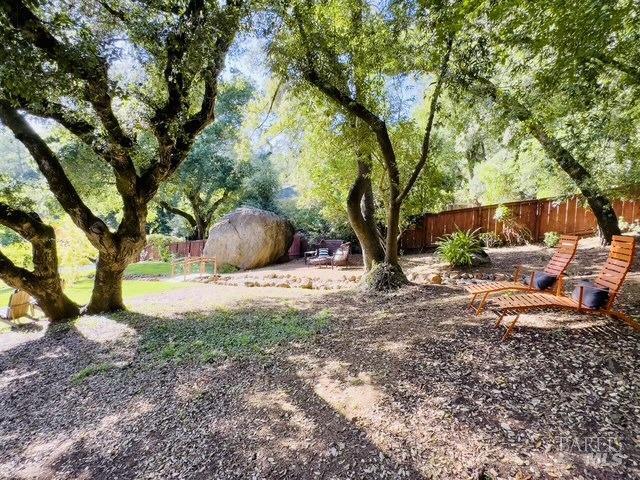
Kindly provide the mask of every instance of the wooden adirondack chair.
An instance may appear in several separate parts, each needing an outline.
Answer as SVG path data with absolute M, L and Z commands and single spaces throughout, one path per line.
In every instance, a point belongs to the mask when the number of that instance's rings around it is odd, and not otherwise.
M 15 320 L 27 316 L 33 316 L 33 299 L 28 293 L 22 290 L 15 290 L 10 297 L 8 307 L 0 309 L 0 318 L 5 321 L 3 323 L 7 324 L 12 327 L 13 325 L 7 321 Z
M 521 313 L 532 310 L 541 309 L 563 309 L 591 315 L 604 315 L 621 320 L 636 330 L 640 330 L 640 325 L 629 316 L 612 308 L 617 296 L 632 265 L 635 252 L 635 238 L 628 236 L 614 236 L 610 249 L 609 256 L 592 285 L 601 288 L 609 288 L 609 297 L 605 307 L 596 309 L 587 307 L 583 304 L 584 287 L 580 286 L 579 296 L 578 300 L 562 295 L 554 295 L 546 293 L 534 293 L 506 296 L 492 299 L 499 317 L 496 326 L 500 325 L 506 315 L 515 315 L 502 338 L 502 341 L 509 337 Z
M 490 295 L 494 293 L 510 291 L 536 291 L 534 284 L 534 272 L 531 272 L 529 282 L 525 283 L 519 281 L 520 276 L 525 272 L 522 266 L 518 266 L 515 270 L 513 281 L 502 281 L 486 282 L 467 286 L 466 290 L 473 295 L 468 306 L 478 315 L 483 311 L 486 303 Z M 555 276 L 556 280 L 553 286 L 556 293 L 562 292 L 563 286 L 563 278 L 565 271 L 574 257 L 577 249 L 579 237 L 574 235 L 562 235 L 559 243 L 553 256 L 543 271 L 544 273 Z M 481 295 L 481 300 L 477 307 L 473 305 L 478 295 Z

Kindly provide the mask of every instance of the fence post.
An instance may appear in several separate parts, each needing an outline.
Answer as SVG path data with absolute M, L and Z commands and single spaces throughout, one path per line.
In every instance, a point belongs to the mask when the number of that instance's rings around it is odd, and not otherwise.
M 540 223 L 542 210 L 541 206 L 541 202 L 538 198 L 536 201 L 535 207 L 534 230 L 534 239 L 533 237 L 534 242 L 535 242 L 539 241 L 540 231 Z

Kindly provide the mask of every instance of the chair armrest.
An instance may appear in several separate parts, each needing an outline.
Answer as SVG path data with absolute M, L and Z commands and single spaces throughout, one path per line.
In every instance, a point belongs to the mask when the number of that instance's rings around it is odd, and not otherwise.
M 515 269 L 514 274 L 514 278 L 512 279 L 516 282 L 520 280 L 519 279 L 522 273 L 523 273 L 523 269 L 522 265 L 518 265 Z

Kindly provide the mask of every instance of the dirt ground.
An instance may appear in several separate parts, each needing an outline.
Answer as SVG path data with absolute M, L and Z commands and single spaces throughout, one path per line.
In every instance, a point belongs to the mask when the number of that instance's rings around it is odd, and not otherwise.
M 466 309 L 467 296 L 458 288 L 415 284 L 395 294 L 364 297 L 355 288 L 327 291 L 265 287 L 256 288 L 200 284 L 169 293 L 134 299 L 127 315 L 84 317 L 68 332 L 46 330 L 46 326 L 0 334 L 0 478 L 54 478 L 351 479 L 465 479 L 512 478 L 621 479 L 640 478 L 640 336 L 616 321 L 547 312 L 524 316 L 512 339 L 502 344 L 491 312 L 475 318 Z M 329 312 L 328 328 L 307 339 L 280 344 L 263 355 L 221 359 L 205 363 L 156 362 L 141 347 L 145 329 L 171 319 L 180 321 L 195 312 L 255 310 L 282 311 L 293 308 L 306 313 Z M 550 252 L 538 246 L 490 250 L 493 264 L 482 271 L 509 272 L 517 262 L 533 268 L 544 265 Z M 608 252 L 584 241 L 569 274 L 575 278 L 592 276 Z M 640 266 L 637 261 L 617 304 L 619 308 L 640 319 Z M 432 254 L 405 257 L 407 273 L 426 273 L 444 268 Z M 86 366 L 108 364 L 117 366 L 76 383 L 74 379 Z

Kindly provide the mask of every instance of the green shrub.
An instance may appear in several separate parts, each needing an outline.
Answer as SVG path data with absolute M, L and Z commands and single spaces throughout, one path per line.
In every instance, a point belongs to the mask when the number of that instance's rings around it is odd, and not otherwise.
M 233 273 L 239 271 L 239 268 L 233 265 L 226 263 L 224 264 L 223 264 L 217 268 L 217 272 L 220 274 L 226 274 Z
M 74 374 L 71 378 L 71 382 L 76 385 L 80 384 L 88 378 L 93 376 L 107 372 L 116 368 L 117 367 L 113 363 L 103 362 L 105 363 L 93 364 L 86 367 Z
M 482 251 L 482 243 L 477 233 L 477 230 L 471 231 L 472 230 L 464 231 L 458 230 L 440 239 L 439 245 L 436 251 L 438 255 L 450 265 L 456 267 L 463 267 L 472 265 L 474 255 Z
M 492 248 L 499 247 L 503 245 L 503 239 L 499 235 L 494 232 L 484 232 L 479 235 L 479 237 L 483 245 L 488 248 Z
M 147 237 L 147 245 L 153 246 L 157 249 L 161 259 L 166 262 L 171 260 L 171 256 L 169 246 L 173 243 L 179 242 L 182 240 L 180 238 L 172 236 L 160 234 L 148 234 Z
M 556 232 L 546 232 L 544 235 L 544 239 L 543 241 L 546 246 L 550 248 L 557 246 L 560 240 L 560 234 Z

